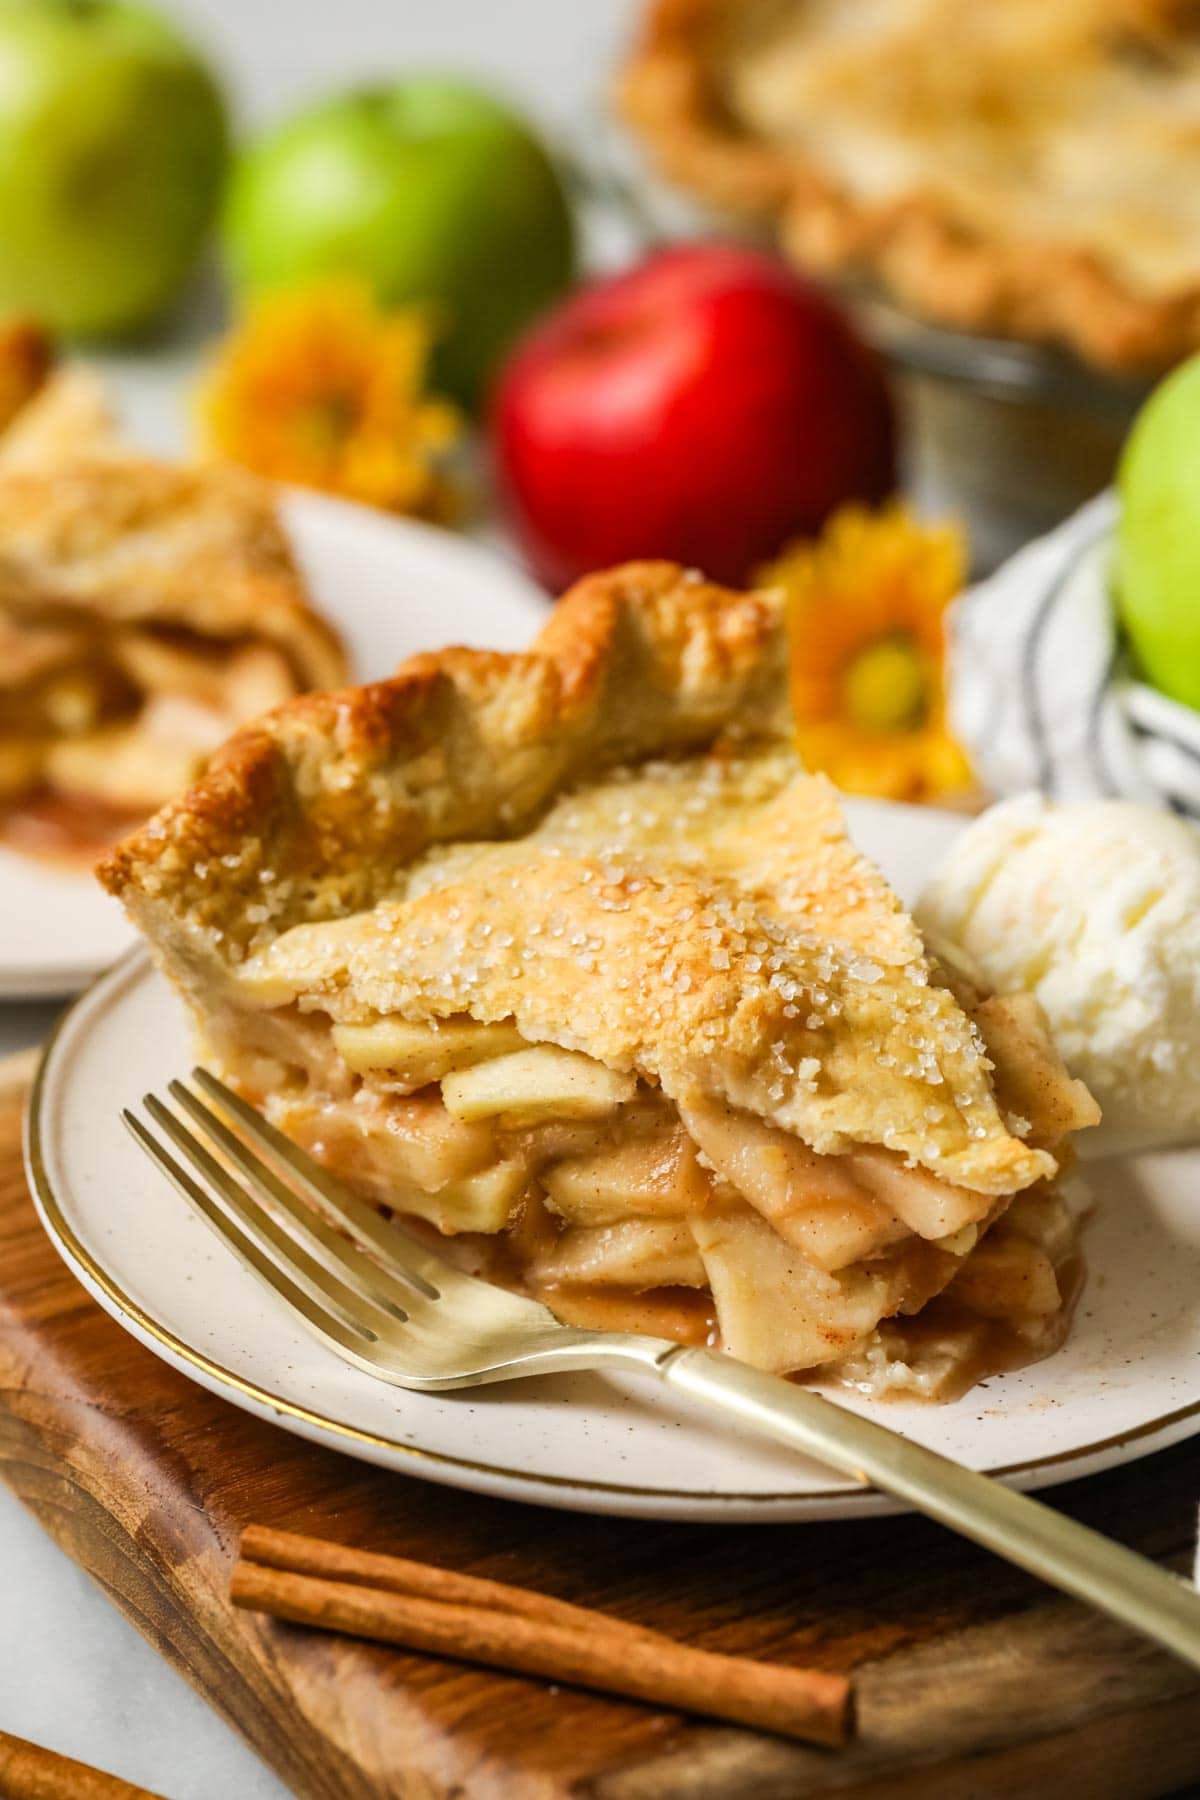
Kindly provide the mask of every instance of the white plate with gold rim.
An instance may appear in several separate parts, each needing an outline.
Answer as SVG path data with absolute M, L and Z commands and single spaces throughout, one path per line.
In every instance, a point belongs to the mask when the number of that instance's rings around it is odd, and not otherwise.
M 47 1050 L 30 1110 L 28 1156 L 31 1182 L 50 1237 L 89 1291 L 125 1328 L 167 1362 L 232 1403 L 313 1440 L 403 1473 L 515 1499 L 599 1512 L 681 1519 L 800 1519 L 896 1510 L 894 1504 L 712 1418 L 637 1376 L 564 1375 L 453 1394 L 406 1394 L 341 1362 L 248 1274 L 143 1156 L 120 1123 L 119 1110 L 190 1066 L 189 1034 L 179 1001 L 139 953 L 106 974 L 73 1008 Z M 954 1458 L 1035 1489 L 1109 1467 L 1177 1442 L 1200 1427 L 1200 1150 L 1175 1150 L 1089 1168 L 1098 1203 L 1084 1240 L 1089 1274 L 1068 1343 L 1048 1361 L 990 1380 L 948 1407 L 892 1402 L 883 1409 L 887 1422 Z M 949 814 L 853 802 L 847 807 L 854 836 L 909 900 L 961 823 Z
M 473 543 L 426 525 L 392 517 L 324 496 L 294 490 L 283 497 L 284 518 L 316 604 L 344 636 L 356 680 L 381 678 L 414 651 L 440 647 L 450 638 L 463 644 L 507 650 L 523 648 L 547 614 L 546 598 L 514 565 Z M 88 869 L 59 866 L 0 847 L 0 999 L 54 997 L 78 991 L 132 944 L 133 936 L 118 905 L 98 888 Z

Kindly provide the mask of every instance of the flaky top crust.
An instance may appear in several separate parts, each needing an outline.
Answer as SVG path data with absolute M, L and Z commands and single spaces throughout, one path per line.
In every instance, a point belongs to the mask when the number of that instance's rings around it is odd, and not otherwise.
M 48 618 L 100 628 L 117 624 L 180 628 L 209 639 L 266 641 L 283 653 L 301 687 L 327 687 L 345 680 L 345 659 L 336 634 L 308 605 L 303 581 L 280 520 L 273 489 L 249 473 L 224 464 L 163 464 L 108 447 L 61 458 L 60 443 L 54 456 L 0 459 L 0 612 L 22 622 Z
M 390 680 L 299 698 L 235 735 L 213 759 L 202 782 L 123 843 L 99 866 L 98 877 L 131 911 L 153 942 L 178 944 L 202 963 L 229 964 L 296 923 L 345 916 L 389 894 L 401 872 L 431 845 L 460 838 L 512 836 L 533 821 L 559 789 L 606 765 L 701 746 L 732 727 L 779 735 L 787 731 L 786 660 L 782 594 L 732 594 L 668 563 L 638 563 L 583 580 L 558 604 L 529 654 L 509 654 L 456 648 L 411 657 Z
M 1200 346 L 1200 271 L 1166 291 L 1150 293 L 1084 247 L 1061 243 L 972 229 L 931 194 L 917 190 L 874 201 L 850 191 L 819 159 L 761 135 L 733 113 L 723 79 L 727 43 L 752 31 L 766 37 L 787 9 L 737 0 L 649 0 L 641 34 L 620 78 L 619 103 L 665 175 L 720 208 L 774 220 L 782 247 L 806 271 L 875 276 L 909 310 L 946 326 L 1066 346 L 1096 365 L 1121 375 L 1154 372 L 1176 362 Z M 1128 0 L 1128 18 L 1149 33 L 1148 56 L 1155 40 L 1151 26 L 1171 24 L 1167 9 Z M 1122 24 L 1122 6 L 1114 0 L 1114 36 Z M 944 53 L 931 42 L 931 59 Z
M 666 563 L 641 563 L 593 577 L 571 590 L 525 656 L 453 650 L 411 659 L 390 682 L 296 700 L 232 739 L 198 787 L 121 846 L 100 869 L 199 1014 L 296 1005 L 348 1021 L 395 1011 L 415 1019 L 512 1017 L 530 1041 L 556 1042 L 658 1082 L 680 1102 L 713 1097 L 757 1113 L 830 1153 L 856 1142 L 882 1143 L 979 1194 L 1009 1194 L 1054 1171 L 1052 1158 L 1014 1138 L 998 1112 L 982 1040 L 930 968 L 919 934 L 878 872 L 850 845 L 833 790 L 799 772 L 790 746 L 782 595 L 729 593 Z
M 1053 1171 L 1052 1158 L 1014 1138 L 999 1115 L 979 1035 L 946 988 L 934 981 L 920 938 L 879 876 L 850 847 L 829 787 L 822 780 L 793 773 L 776 798 L 744 801 L 745 828 L 736 820 L 736 797 L 701 775 L 694 792 L 713 811 L 733 798 L 735 817 L 693 847 L 664 830 L 612 849 L 609 825 L 587 794 L 565 804 L 581 816 L 566 834 L 553 828 L 511 845 L 467 848 L 416 868 L 409 893 L 337 922 L 295 927 L 243 966 L 238 986 L 243 1001 L 274 1007 L 296 1003 L 348 1023 L 379 1015 L 434 1020 L 463 1013 L 490 1022 L 513 1019 L 524 1037 L 578 1051 L 655 1083 L 680 1106 L 717 1102 L 742 1109 L 800 1137 L 823 1155 L 870 1143 L 895 1150 L 952 1183 L 985 1195 L 1006 1195 Z M 754 847 L 764 812 L 785 814 L 789 821 L 794 886 L 803 880 L 814 899 L 798 913 L 772 887 L 760 887 Z M 633 779 L 616 791 L 632 811 L 643 805 L 642 783 Z

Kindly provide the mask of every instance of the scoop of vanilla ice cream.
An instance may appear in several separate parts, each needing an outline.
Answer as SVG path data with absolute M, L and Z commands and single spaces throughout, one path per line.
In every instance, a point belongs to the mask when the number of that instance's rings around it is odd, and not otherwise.
M 971 824 L 955 842 L 923 892 L 916 914 L 925 930 L 963 948 L 994 992 L 1028 991 L 1040 1001 L 1067 1066 L 1088 1084 L 1103 1110 L 1104 1124 L 1080 1147 L 1090 1150 L 1200 1135 L 1200 830 L 1163 811 L 1122 800 L 1058 804 L 1027 794 L 996 805 Z

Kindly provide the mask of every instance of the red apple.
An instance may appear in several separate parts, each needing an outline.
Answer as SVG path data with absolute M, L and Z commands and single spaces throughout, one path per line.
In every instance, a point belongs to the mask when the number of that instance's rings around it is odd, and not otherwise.
M 527 557 L 538 577 L 556 591 L 587 571 L 635 557 L 669 557 L 730 583 L 740 581 L 791 537 L 815 532 L 834 509 L 848 500 L 878 501 L 895 486 L 895 419 L 880 365 L 831 303 L 767 255 L 736 246 L 688 245 L 658 251 L 629 272 L 595 282 L 566 300 L 524 338 L 507 362 L 492 402 L 491 437 L 502 498 Z

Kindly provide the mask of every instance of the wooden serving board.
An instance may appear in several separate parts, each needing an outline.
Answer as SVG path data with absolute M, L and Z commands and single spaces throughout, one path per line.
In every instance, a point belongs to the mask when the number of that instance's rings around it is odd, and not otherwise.
M 0 1095 L 0 1474 L 61 1545 L 304 1800 L 789 1800 L 818 1796 L 943 1800 L 1020 1796 L 1025 1800 L 1141 1800 L 1200 1782 L 1200 1684 L 1181 1664 L 917 1517 L 813 1525 L 683 1526 L 586 1517 L 484 1499 L 373 1470 L 254 1420 L 186 1381 L 139 1346 L 94 1305 L 59 1260 L 38 1224 L 19 1166 L 19 1084 Z M 825 1752 L 640 1706 L 290 1627 L 232 1611 L 226 1595 L 240 1529 L 252 1520 L 418 1557 L 604 1608 L 708 1648 L 855 1671 L 860 1728 L 846 1752 Z M 1180 1569 L 1190 1558 L 1200 1486 L 1200 1441 L 1056 1493 L 1055 1504 Z

